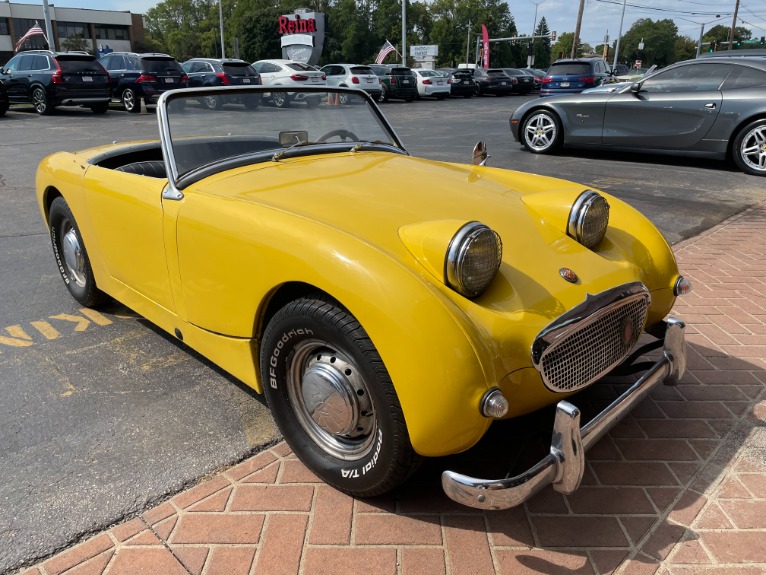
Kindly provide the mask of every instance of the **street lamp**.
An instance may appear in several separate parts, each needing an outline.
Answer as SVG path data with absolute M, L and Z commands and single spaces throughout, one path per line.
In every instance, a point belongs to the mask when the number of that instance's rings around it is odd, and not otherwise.
M 540 0 L 536 3 L 534 0 L 530 0 L 535 6 L 535 10 L 533 22 L 532 37 L 532 48 L 531 55 L 528 55 L 527 62 L 527 67 L 531 67 L 534 63 L 535 51 L 535 47 L 536 37 L 535 37 L 537 22 L 537 14 L 538 6 L 546 0 Z
M 225 60 L 224 36 L 224 28 L 222 12 L 222 0 L 219 0 L 219 19 L 220 27 L 221 49 L 221 58 Z

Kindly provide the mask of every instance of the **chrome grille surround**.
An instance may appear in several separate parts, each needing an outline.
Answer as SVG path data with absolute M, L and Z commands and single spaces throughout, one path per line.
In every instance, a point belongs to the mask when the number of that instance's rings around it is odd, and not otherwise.
M 651 295 L 641 282 L 632 282 L 595 295 L 588 295 L 586 301 L 561 316 L 545 328 L 536 338 L 532 347 L 532 362 L 541 374 L 543 382 L 549 390 L 559 393 L 570 393 L 588 386 L 610 371 L 628 356 L 640 337 L 645 324 Z

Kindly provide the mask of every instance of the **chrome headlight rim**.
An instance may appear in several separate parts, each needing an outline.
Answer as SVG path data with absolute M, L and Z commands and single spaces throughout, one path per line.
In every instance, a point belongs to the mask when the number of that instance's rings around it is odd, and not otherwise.
M 471 221 L 462 226 L 453 237 L 448 248 L 445 261 L 445 281 L 448 286 L 469 299 L 480 296 L 489 287 L 497 273 L 502 259 L 502 242 L 500 236 L 487 225 L 477 221 Z M 491 232 L 497 247 L 494 256 L 495 260 L 493 272 L 477 285 L 469 285 L 464 269 L 466 257 L 472 244 L 481 236 Z
M 609 205 L 606 199 L 600 194 L 592 190 L 586 190 L 578 196 L 571 209 L 568 222 L 567 234 L 585 247 L 592 249 L 596 247 L 604 238 L 609 222 Z M 602 225 L 598 230 L 588 238 L 586 228 L 589 222 L 588 215 L 593 213 L 592 209 L 599 203 L 603 203 L 606 211 L 606 218 Z

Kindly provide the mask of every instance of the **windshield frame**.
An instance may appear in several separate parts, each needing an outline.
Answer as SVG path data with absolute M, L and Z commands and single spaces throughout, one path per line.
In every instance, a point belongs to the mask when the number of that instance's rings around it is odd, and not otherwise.
M 409 155 L 401 140 L 370 95 L 366 91 L 350 88 L 323 86 L 294 87 L 286 86 L 240 86 L 188 88 L 167 91 L 160 96 L 157 106 L 157 114 L 160 136 L 160 144 L 168 178 L 168 186 L 163 192 L 163 198 L 168 199 L 179 200 L 183 198 L 183 189 L 205 177 L 233 168 L 261 162 L 278 161 L 284 156 L 291 158 L 322 153 L 345 152 L 368 150 L 384 151 Z M 172 137 L 170 116 L 174 113 L 168 111 L 175 100 L 198 100 L 209 96 L 220 97 L 254 94 L 262 96 L 270 95 L 276 92 L 284 92 L 292 94 L 299 92 L 319 94 L 337 99 L 340 94 L 350 94 L 357 99 L 362 98 L 382 131 L 388 136 L 390 142 L 358 140 L 351 139 L 341 142 L 309 142 L 295 150 L 290 150 L 289 156 L 282 154 L 275 154 L 275 150 L 251 152 L 235 156 L 221 158 L 183 173 L 179 173 L 178 163 L 174 148 L 177 144 Z M 251 113 L 258 114 L 257 108 Z

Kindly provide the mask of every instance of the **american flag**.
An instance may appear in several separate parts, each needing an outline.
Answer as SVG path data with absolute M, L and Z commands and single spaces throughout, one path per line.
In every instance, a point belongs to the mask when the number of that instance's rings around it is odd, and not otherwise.
M 35 25 L 30 28 L 19 40 L 16 44 L 15 51 L 19 50 L 27 39 L 33 36 L 37 35 L 41 35 L 45 40 L 47 44 L 48 42 L 42 29 L 36 21 Z
M 382 48 L 378 54 L 375 61 L 377 64 L 381 64 L 386 57 L 389 53 L 395 50 L 395 48 L 387 39 Z

